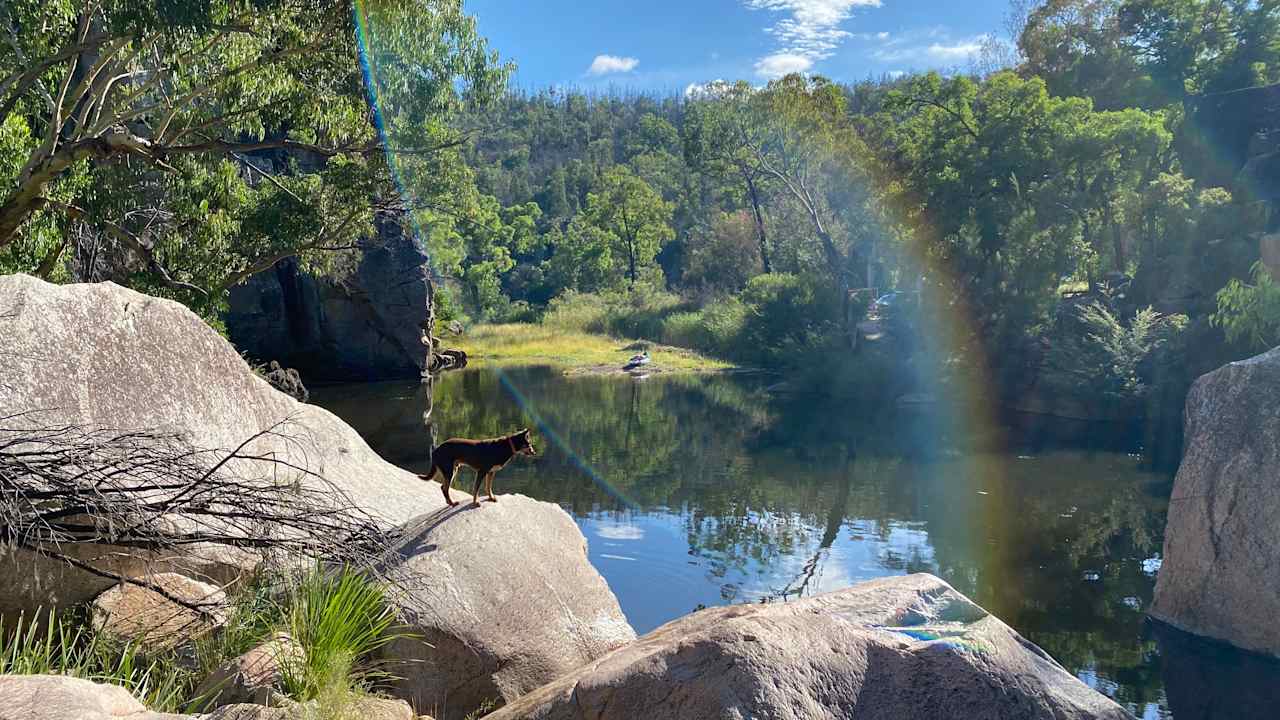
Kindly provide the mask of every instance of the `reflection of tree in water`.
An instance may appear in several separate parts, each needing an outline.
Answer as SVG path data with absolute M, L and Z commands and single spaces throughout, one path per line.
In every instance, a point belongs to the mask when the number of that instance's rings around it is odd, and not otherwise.
M 873 573 L 934 571 L 1047 650 L 1072 671 L 1094 670 L 1125 685 L 1116 692 L 1123 702 L 1142 703 L 1158 684 L 1141 615 L 1151 597 L 1153 579 L 1141 573 L 1141 561 L 1159 550 L 1166 501 L 1149 488 L 1162 478 L 1137 473 L 1135 459 L 1111 453 L 1055 452 L 1021 459 L 1010 453 L 950 455 L 929 415 L 877 415 L 862 407 L 824 406 L 815 398 L 780 401 L 758 392 L 758 382 L 730 377 L 652 377 L 640 385 L 628 378 L 566 378 L 551 370 L 508 371 L 512 393 L 493 371 L 466 371 L 441 377 L 435 390 L 435 418 L 442 436 L 492 436 L 532 423 L 535 415 L 564 440 L 569 451 L 540 442 L 541 460 L 514 463 L 500 475 L 499 489 L 558 502 L 581 517 L 624 508 L 607 488 L 617 488 L 644 511 L 677 515 L 691 556 L 704 567 L 725 601 L 743 600 L 740 583 L 790 598 L 822 590 L 843 543 L 873 543 Z M 421 409 L 412 392 L 398 390 L 394 402 L 374 401 L 354 393 L 348 404 L 366 409 L 372 418 L 356 427 L 383 453 L 380 438 L 421 436 Z M 578 466 L 579 460 L 599 472 L 599 484 Z M 1098 581 L 1084 580 L 1084 571 L 1097 571 Z M 338 414 L 353 421 L 351 406 Z M 414 410 L 394 411 L 396 401 Z

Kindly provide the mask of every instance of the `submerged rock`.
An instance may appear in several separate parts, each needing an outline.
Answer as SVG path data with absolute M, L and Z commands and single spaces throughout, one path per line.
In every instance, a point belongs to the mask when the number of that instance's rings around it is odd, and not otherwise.
M 1280 451 L 1280 352 L 1279 348 L 1249 360 L 1233 363 L 1200 378 L 1191 389 L 1186 405 L 1186 448 L 1170 500 L 1162 563 L 1150 615 L 1192 634 L 1214 638 L 1248 650 L 1280 656 L 1280 571 Z
M 772 718 L 783 720 L 821 718 L 857 718 L 861 720 L 920 719 L 1130 718 L 1122 708 L 1083 684 L 1033 644 L 936 577 L 920 574 L 872 581 L 805 600 L 783 604 L 729 606 L 707 610 L 679 619 L 489 715 L 489 719 L 591 720 L 715 718 Z

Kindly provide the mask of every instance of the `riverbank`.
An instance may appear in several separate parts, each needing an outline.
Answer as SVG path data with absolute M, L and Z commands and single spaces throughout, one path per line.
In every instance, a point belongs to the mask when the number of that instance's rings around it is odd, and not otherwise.
M 736 369 L 731 363 L 707 357 L 691 350 L 652 343 L 585 333 L 537 324 L 476 325 L 463 335 L 446 339 L 446 344 L 466 352 L 471 363 L 513 366 L 553 366 L 571 375 L 624 373 L 623 367 L 631 357 L 647 348 L 651 360 L 643 369 L 648 374 L 673 373 L 703 373 L 722 372 Z

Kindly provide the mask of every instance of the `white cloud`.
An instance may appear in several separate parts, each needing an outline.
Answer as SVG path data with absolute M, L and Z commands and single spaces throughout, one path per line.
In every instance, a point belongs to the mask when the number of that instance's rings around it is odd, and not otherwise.
M 890 32 L 878 32 L 875 36 L 877 40 L 883 41 L 887 41 L 890 36 Z
M 983 35 L 959 40 L 951 40 L 945 37 L 938 37 L 939 33 L 930 32 L 927 37 L 936 39 L 931 43 L 918 35 L 908 39 L 898 37 L 871 53 L 871 57 L 883 62 L 904 63 L 914 63 L 918 66 L 952 66 L 963 63 L 971 59 L 981 51 L 987 36 Z
M 625 73 L 634 70 L 639 64 L 639 60 L 632 57 L 622 57 L 603 54 L 595 57 L 587 71 L 589 75 L 602 75 L 614 73 Z
M 852 36 L 840 26 L 852 17 L 854 7 L 880 7 L 882 0 L 742 0 L 747 8 L 788 14 L 765 30 L 781 44 L 779 51 L 758 61 L 756 65 L 757 74 L 767 77 L 777 77 L 788 72 L 805 72 L 817 61 L 830 57 L 843 41 Z
M 954 62 L 966 60 L 981 50 L 983 37 L 950 44 L 932 43 L 927 49 L 928 56 L 934 60 L 946 62 Z
M 783 52 L 764 57 L 755 64 L 755 70 L 758 75 L 771 79 L 780 77 L 792 73 L 806 72 L 813 66 L 813 60 L 801 54 Z

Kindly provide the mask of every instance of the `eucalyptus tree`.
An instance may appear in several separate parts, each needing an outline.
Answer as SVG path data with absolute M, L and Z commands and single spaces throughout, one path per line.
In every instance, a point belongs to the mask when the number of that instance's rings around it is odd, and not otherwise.
M 66 248 L 90 235 L 122 249 L 136 285 L 198 305 L 217 306 L 230 286 L 288 256 L 322 267 L 372 234 L 375 212 L 429 201 L 450 189 L 421 181 L 406 197 L 392 182 L 391 163 L 401 176 L 417 181 L 460 161 L 452 151 L 465 140 L 447 121 L 464 104 L 495 97 L 509 72 L 486 47 L 460 0 L 360 0 L 355 6 L 344 0 L 0 0 L 0 192 L 0 265 L 53 275 Z
M 740 183 L 750 209 L 763 270 L 766 274 L 773 271 L 765 222 L 764 203 L 768 193 L 766 185 L 770 180 L 753 149 L 762 145 L 760 134 L 765 130 L 763 124 L 753 117 L 750 99 L 754 91 L 745 81 L 730 85 L 722 82 L 709 85 L 694 93 L 682 126 L 682 137 L 685 160 L 696 171 L 723 178 L 734 178 Z
M 1023 80 L 1012 73 L 1000 73 L 980 83 L 964 77 L 918 76 L 889 95 L 888 116 L 879 120 L 888 135 L 878 142 L 893 173 L 903 217 L 911 223 L 919 251 L 938 266 L 948 268 L 954 282 L 947 290 L 974 309 L 982 331 L 1004 345 L 1046 318 L 1062 277 L 1091 267 L 1096 273 L 1110 249 L 1114 269 L 1126 269 L 1123 229 L 1133 227 L 1135 198 L 1164 169 L 1171 140 L 1163 115 L 1135 110 L 1095 113 L 1088 99 L 1050 97 L 1042 79 Z
M 673 210 L 672 204 L 664 201 L 659 193 L 626 166 L 618 165 L 606 172 L 597 191 L 589 194 L 585 218 L 586 223 L 597 230 L 611 247 L 611 254 L 615 261 L 625 262 L 624 272 L 630 286 L 634 288 L 642 269 L 653 266 L 658 253 L 666 243 L 674 238 L 674 232 L 670 226 Z

